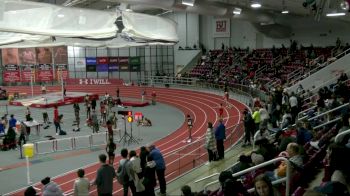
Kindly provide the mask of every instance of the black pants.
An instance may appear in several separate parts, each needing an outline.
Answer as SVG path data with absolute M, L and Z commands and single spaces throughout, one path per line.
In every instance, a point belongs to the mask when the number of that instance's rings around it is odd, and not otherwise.
M 166 188 L 165 173 L 165 169 L 158 169 L 160 170 L 156 170 L 156 172 L 160 188 L 160 193 L 165 194 L 166 192 Z
M 250 135 L 251 130 L 250 130 L 247 128 L 245 128 L 245 138 L 244 143 L 250 143 L 251 140 L 250 139 L 251 136 Z
M 216 140 L 218 154 L 219 158 L 218 156 L 219 159 L 224 159 L 224 145 L 223 141 L 224 143 L 223 139 L 221 140 Z
M 26 144 L 26 138 L 24 133 L 21 133 L 19 137 L 18 142 L 19 145 Z
M 56 133 L 57 133 L 61 132 L 62 130 L 59 122 L 54 122 L 55 127 L 56 129 Z M 59 132 L 57 132 L 58 130 Z
M 209 162 L 214 161 L 215 161 L 215 155 L 213 151 L 208 149 L 207 148 L 209 159 L 208 157 L 209 161 Z
M 130 187 L 132 194 L 133 195 L 137 194 L 136 193 L 136 188 L 133 182 L 134 181 L 130 181 L 127 183 L 123 184 L 123 188 L 124 196 L 128 196 L 128 188 Z

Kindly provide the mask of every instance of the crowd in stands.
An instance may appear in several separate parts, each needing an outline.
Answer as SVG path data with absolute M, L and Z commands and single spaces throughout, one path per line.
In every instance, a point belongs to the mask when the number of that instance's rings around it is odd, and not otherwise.
M 338 54 L 349 49 L 349 43 L 343 46 L 338 38 L 336 46 L 324 47 L 315 47 L 311 45 L 307 47 L 297 43 L 296 40 L 291 40 L 289 49 L 282 44 L 282 48 L 271 47 L 273 48 L 257 49 L 251 50 L 232 47 L 222 47 L 222 49 L 210 50 L 202 60 L 188 73 L 183 73 L 181 77 L 196 77 L 208 83 L 223 84 L 244 84 L 267 92 L 278 84 L 284 86 L 288 86 L 297 82 L 296 79 L 301 79 L 307 77 L 306 73 L 312 70 L 323 68 L 325 61 L 331 61 Z

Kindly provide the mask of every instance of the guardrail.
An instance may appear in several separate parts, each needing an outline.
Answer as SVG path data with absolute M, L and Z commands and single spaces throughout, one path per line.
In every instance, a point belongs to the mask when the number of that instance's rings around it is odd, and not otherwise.
M 342 142 L 339 140 L 343 138 L 341 137 L 344 136 L 348 134 L 350 134 L 350 129 L 347 130 L 337 134 L 335 138 L 335 142 L 338 143 Z
M 231 176 L 236 177 L 237 177 L 254 170 L 264 167 L 268 165 L 273 164 L 280 161 L 285 161 L 287 165 L 286 177 L 280 179 L 273 182 L 273 184 L 282 183 L 282 182 L 286 182 L 286 186 L 285 195 L 291 195 L 289 194 L 290 190 L 290 184 L 291 166 L 289 160 L 283 157 L 279 157 L 274 159 L 273 159 L 260 164 L 249 168 L 236 173 Z M 218 179 L 214 181 L 209 183 L 204 186 L 204 191 L 206 192 L 208 189 L 208 187 L 219 183 Z M 254 189 L 250 189 L 249 191 L 254 191 Z
M 166 86 L 171 85 L 183 87 L 190 87 L 210 89 L 212 88 L 217 90 L 220 89 L 224 89 L 224 85 L 222 84 L 209 83 L 205 81 L 195 78 L 186 78 L 182 77 L 178 78 L 177 77 L 157 76 L 151 76 L 149 77 L 144 77 L 144 79 L 141 79 L 137 82 L 142 85 L 151 85 L 149 86 L 158 85 L 164 85 Z M 233 98 L 235 99 L 239 99 L 237 100 L 242 101 L 247 105 L 252 106 L 253 102 L 253 97 L 258 97 L 262 100 L 266 101 L 268 97 L 265 93 L 257 89 L 252 88 L 248 86 L 237 84 L 229 84 L 228 87 L 231 92 L 233 92 L 231 96 L 237 96 Z M 242 98 L 242 96 L 245 96 L 244 101 Z
M 318 118 L 323 117 L 323 116 L 335 111 L 336 111 L 345 107 L 349 106 L 349 103 L 346 103 L 342 105 L 337 107 L 330 110 L 328 110 L 322 113 L 310 118 L 307 118 L 307 116 L 305 116 L 301 118 L 297 119 L 300 120 L 298 121 L 306 119 L 310 121 Z
M 35 154 L 41 155 L 50 153 L 67 151 L 81 149 L 96 147 L 106 145 L 107 143 L 108 137 L 108 133 L 106 132 L 100 132 L 102 133 L 91 134 L 93 135 L 81 136 L 64 138 L 45 141 L 39 141 L 34 143 L 36 153 Z

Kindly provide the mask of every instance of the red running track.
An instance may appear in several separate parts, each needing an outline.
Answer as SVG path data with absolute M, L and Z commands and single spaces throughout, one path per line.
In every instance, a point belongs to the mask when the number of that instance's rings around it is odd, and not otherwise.
M 220 103 L 222 103 L 222 97 L 216 95 L 193 91 L 175 89 L 155 88 L 146 88 L 148 95 L 154 89 L 157 94 L 157 101 L 166 104 L 173 106 L 181 110 L 185 115 L 189 114 L 194 117 L 194 125 L 192 131 L 193 138 L 199 139 L 189 144 L 182 142 L 188 138 L 187 126 L 185 122 L 177 130 L 165 137 L 155 142 L 155 144 L 162 152 L 167 166 L 166 173 L 166 180 L 168 182 L 207 160 L 207 153 L 203 146 L 202 138 L 206 132 L 207 126 L 207 122 L 211 121 L 216 125 L 218 120 L 218 108 Z M 231 109 L 225 109 L 225 122 L 227 130 L 227 134 L 234 134 L 233 140 L 237 141 L 243 134 L 243 130 L 234 126 L 241 122 L 241 112 L 246 106 L 234 100 L 229 100 L 234 107 Z M 144 88 L 135 87 L 113 86 L 108 86 L 108 94 L 115 95 L 115 89 L 119 87 L 121 97 L 137 98 L 141 99 L 141 92 Z M 59 184 L 66 193 L 71 193 L 76 175 L 75 170 L 53 178 L 53 181 Z M 102 95 L 107 91 L 99 86 L 87 86 L 82 89 L 81 86 L 67 86 L 67 91 L 97 93 Z M 96 172 L 100 165 L 96 163 L 85 167 L 86 176 L 91 181 L 96 177 Z M 115 180 L 114 187 L 114 195 L 122 195 L 122 187 Z M 25 92 L 29 92 L 29 87 L 16 87 L 16 91 Z M 47 87 L 52 91 L 59 91 L 60 87 Z M 226 149 L 233 143 L 226 140 L 225 145 Z M 91 195 L 97 195 L 95 186 L 91 191 Z M 115 169 L 121 157 L 117 156 L 115 162 Z M 23 195 L 23 189 L 12 195 Z M 40 94 L 40 86 L 34 90 L 36 94 Z M 34 186 L 41 188 L 40 182 Z M 197 163 L 193 164 L 195 158 Z M 11 92 L 12 88 L 7 90 Z

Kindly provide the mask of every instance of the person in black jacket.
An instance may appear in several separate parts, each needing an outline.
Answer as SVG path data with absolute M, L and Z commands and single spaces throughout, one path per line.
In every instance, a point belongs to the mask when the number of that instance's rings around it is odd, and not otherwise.
M 150 196 L 155 196 L 154 187 L 155 189 L 156 183 L 156 164 L 152 157 L 153 156 L 148 155 L 147 157 L 147 161 L 146 166 L 144 172 L 144 177 L 143 184 L 145 187 L 145 195 Z
M 117 177 L 116 176 L 115 170 L 113 167 L 106 163 L 106 160 L 107 158 L 105 154 L 100 154 L 99 156 L 99 160 L 102 165 L 101 166 L 98 170 L 97 173 L 95 181 L 92 183 L 97 186 L 97 188 L 98 196 L 112 196 L 113 190 L 113 178 Z

